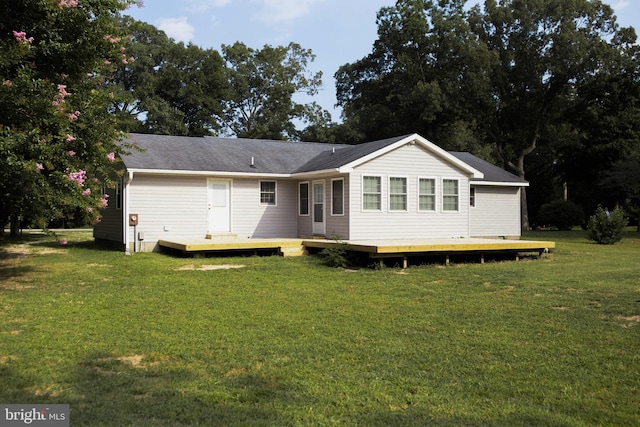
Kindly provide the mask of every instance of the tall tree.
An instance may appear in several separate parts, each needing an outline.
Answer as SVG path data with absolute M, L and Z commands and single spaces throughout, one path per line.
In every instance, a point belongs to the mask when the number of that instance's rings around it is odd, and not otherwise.
M 223 60 L 219 53 L 212 49 L 203 49 L 192 44 L 176 43 L 162 31 L 146 23 L 133 20 L 129 17 L 124 17 L 121 22 L 123 29 L 129 36 L 124 42 L 131 59 L 120 64 L 117 72 L 110 82 L 121 95 L 120 100 L 113 103 L 113 111 L 117 115 L 124 130 L 151 133 L 198 136 L 216 133 L 219 129 L 219 118 L 222 114 L 221 100 L 227 85 L 225 78 Z
M 502 0 L 499 4 L 494 0 L 486 0 L 483 9 L 479 6 L 474 7 L 469 18 L 473 30 L 498 58 L 498 62 L 492 70 L 491 88 L 492 108 L 486 110 L 481 120 L 487 138 L 495 144 L 503 160 L 520 176 L 525 178 L 526 158 L 542 144 L 552 144 L 554 138 L 550 130 L 573 106 L 579 87 L 607 68 L 602 66 L 615 59 L 631 40 L 620 32 L 612 8 L 598 0 Z M 525 230 L 529 228 L 527 193 L 522 191 L 522 225 Z
M 293 98 L 294 94 L 301 92 L 314 96 L 321 85 L 322 72 L 312 73 L 306 69 L 315 57 L 310 50 L 303 49 L 299 44 L 291 43 L 285 47 L 281 46 L 275 47 L 267 45 L 259 50 L 252 49 L 242 43 L 238 42 L 232 45 L 222 45 L 222 53 L 226 64 L 227 80 L 230 86 L 224 100 L 223 131 L 238 137 L 280 139 L 292 139 L 296 137 L 295 119 L 312 121 L 323 120 L 323 115 L 318 115 L 315 106 L 296 103 Z
M 395 6 L 382 8 L 377 17 L 378 37 L 371 54 L 356 62 L 342 66 L 336 74 L 338 104 L 343 107 L 345 123 L 358 131 L 362 141 L 412 132 L 418 132 L 449 149 L 467 149 L 475 144 L 476 123 L 474 111 L 487 108 L 488 78 L 486 70 L 490 69 L 493 57 L 471 32 L 466 20 L 465 1 L 398 0 Z
M 123 59 L 126 54 L 120 50 L 121 39 L 114 18 L 134 0 L 97 0 L 80 4 L 75 0 L 24 0 L 19 2 L 3 2 L 0 8 L 0 133 L 0 231 L 11 219 L 12 233 L 18 232 L 18 220 L 37 221 L 38 225 L 45 226 L 49 220 L 73 211 L 88 220 L 96 219 L 99 209 L 108 202 L 99 189 L 104 185 L 109 185 L 116 154 L 125 148 L 116 144 L 121 135 L 116 129 L 114 117 L 108 113 L 109 98 L 113 95 L 104 85 L 105 75 L 112 71 L 112 64 Z

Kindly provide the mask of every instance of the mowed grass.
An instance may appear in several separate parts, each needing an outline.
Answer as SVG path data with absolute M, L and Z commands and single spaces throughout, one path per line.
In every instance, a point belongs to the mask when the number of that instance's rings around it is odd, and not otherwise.
M 640 425 L 640 235 L 632 231 L 616 246 L 599 246 L 584 239 L 584 232 L 532 233 L 525 238 L 557 241 L 557 250 L 540 258 L 481 264 L 425 265 L 402 270 L 393 268 L 350 271 L 324 267 L 316 257 L 289 258 L 271 257 L 179 258 L 161 254 L 124 254 L 95 247 L 88 233 L 69 233 L 64 248 L 46 236 L 29 236 L 0 245 L 0 403 L 70 403 L 72 426 L 182 426 L 195 425 L 257 426 L 310 425 L 380 426 L 435 425 L 545 426 Z M 224 265 L 238 268 L 212 269 Z

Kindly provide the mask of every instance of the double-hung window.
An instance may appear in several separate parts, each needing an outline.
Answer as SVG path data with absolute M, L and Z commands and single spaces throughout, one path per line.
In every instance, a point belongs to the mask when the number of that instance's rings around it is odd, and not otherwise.
M 401 177 L 389 177 L 389 211 L 407 211 L 407 178 Z
M 382 211 L 382 195 L 381 176 L 363 176 L 363 210 L 374 211 Z
M 260 181 L 260 205 L 276 205 L 276 181 Z
M 436 180 L 432 178 L 419 178 L 419 211 L 436 211 Z
M 443 187 L 442 189 L 443 193 L 442 197 L 443 199 L 443 203 L 442 207 L 443 211 L 459 211 L 459 181 L 456 179 L 443 179 Z

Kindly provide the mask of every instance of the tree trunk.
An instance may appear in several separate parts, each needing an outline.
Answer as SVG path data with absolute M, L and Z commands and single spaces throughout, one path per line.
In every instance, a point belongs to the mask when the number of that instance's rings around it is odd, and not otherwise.
M 10 220 L 10 236 L 12 237 L 16 237 L 19 235 L 20 227 L 20 223 L 19 219 L 17 215 L 11 215 Z

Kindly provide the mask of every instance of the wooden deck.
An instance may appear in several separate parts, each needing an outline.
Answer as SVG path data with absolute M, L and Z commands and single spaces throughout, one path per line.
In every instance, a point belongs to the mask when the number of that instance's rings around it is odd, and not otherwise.
M 215 238 L 217 239 L 177 240 L 162 240 L 158 242 L 161 247 L 174 249 L 186 253 L 274 250 L 284 256 L 298 256 L 307 255 L 307 248 L 321 249 L 346 244 L 349 250 L 368 254 L 370 258 L 382 259 L 387 258 L 398 258 L 402 260 L 402 265 L 406 268 L 409 256 L 442 255 L 444 263 L 448 265 L 451 255 L 462 254 L 470 254 L 477 255 L 480 262 L 484 262 L 485 254 L 492 253 L 504 253 L 513 254 L 516 260 L 522 253 L 536 253 L 540 254 L 555 248 L 555 242 L 543 241 L 467 238 L 443 239 L 352 240 L 340 241 L 324 239 L 306 239 L 284 238 L 255 239 Z

